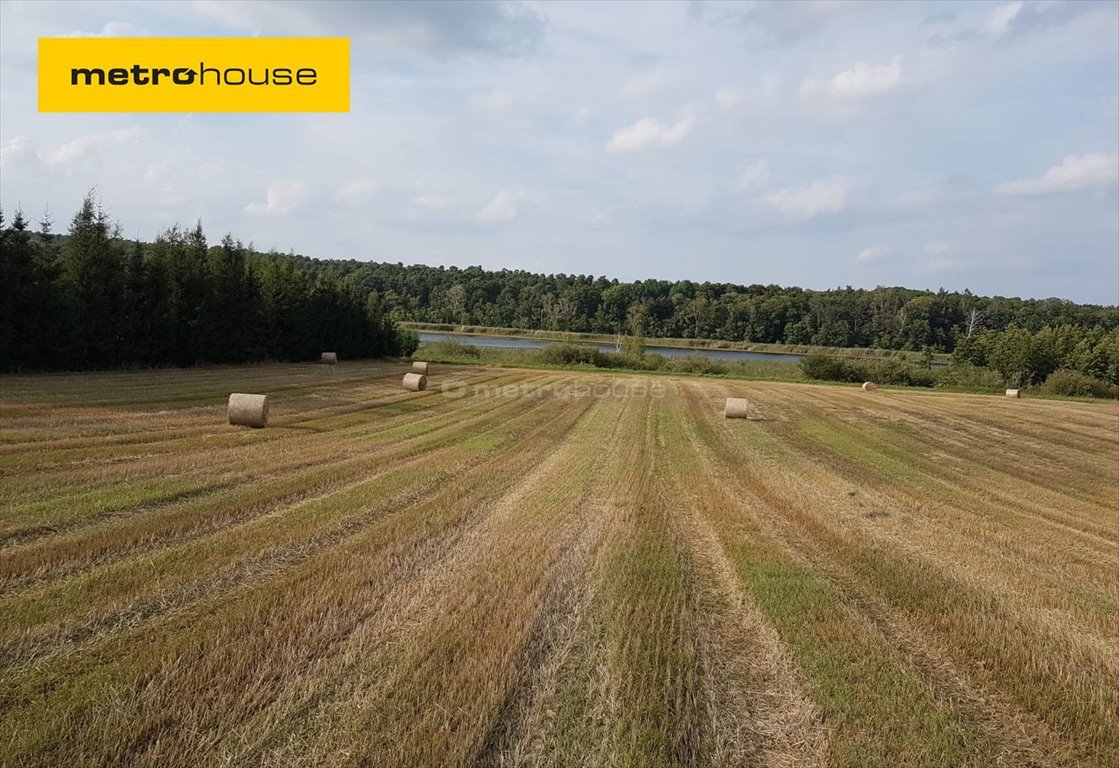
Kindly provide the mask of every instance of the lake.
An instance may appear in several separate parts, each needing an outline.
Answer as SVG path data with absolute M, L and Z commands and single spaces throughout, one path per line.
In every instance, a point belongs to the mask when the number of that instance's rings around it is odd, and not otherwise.
M 802 359 L 802 355 L 783 353 L 763 353 L 737 350 L 665 347 L 647 343 L 645 352 L 670 357 L 679 357 L 699 355 L 712 359 L 733 361 L 738 360 L 756 360 L 776 362 L 799 363 Z M 490 347 L 516 349 L 541 349 L 561 342 L 529 338 L 467 335 L 425 332 L 417 332 L 421 342 L 445 342 L 450 341 L 482 347 Z M 581 343 L 580 346 L 590 346 L 604 352 L 616 352 L 617 348 L 615 344 L 592 343 Z

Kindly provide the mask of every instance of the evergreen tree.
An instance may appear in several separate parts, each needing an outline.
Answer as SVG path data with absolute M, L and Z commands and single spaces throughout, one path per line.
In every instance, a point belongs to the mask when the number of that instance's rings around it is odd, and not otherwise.
M 72 220 L 68 236 L 61 250 L 61 263 L 63 288 L 72 309 L 68 349 L 68 356 L 74 367 L 81 368 L 118 364 L 125 360 L 123 319 L 124 315 L 124 262 L 121 251 L 119 233 L 110 224 L 107 213 L 91 193 L 85 197 L 81 207 Z

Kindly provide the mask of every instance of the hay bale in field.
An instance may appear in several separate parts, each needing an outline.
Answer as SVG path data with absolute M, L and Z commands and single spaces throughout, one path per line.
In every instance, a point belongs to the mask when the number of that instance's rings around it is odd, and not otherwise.
M 878 388 L 875 383 L 869 381 L 862 383 L 862 391 L 874 391 Z
M 320 359 L 320 363 L 325 364 L 333 365 L 337 364 L 338 360 L 337 353 L 333 352 L 322 352 Z
M 228 405 L 228 420 L 231 425 L 237 425 L 261 428 L 266 427 L 268 416 L 268 396 L 264 395 L 237 393 L 232 393 L 229 398 Z
M 404 389 L 411 391 L 422 391 L 426 389 L 427 379 L 424 375 L 417 373 L 409 373 L 404 376 L 403 384 Z
M 1006 389 L 1006 397 L 1016 399 L 1020 398 L 1020 389 Z
M 424 375 L 428 374 L 429 364 L 428 362 L 413 361 L 411 369 L 413 373 L 424 374 Z
M 748 418 L 749 400 L 744 398 L 727 398 L 724 411 L 724 417 L 728 419 L 733 419 Z

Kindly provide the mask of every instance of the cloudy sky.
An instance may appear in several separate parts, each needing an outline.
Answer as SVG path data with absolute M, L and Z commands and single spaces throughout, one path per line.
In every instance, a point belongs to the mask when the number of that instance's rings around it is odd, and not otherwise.
M 227 231 L 258 246 L 320 257 L 520 268 L 538 271 L 827 287 L 895 285 L 1119 304 L 1119 3 L 1106 0 L 990 3 L 722 2 L 621 4 L 436 2 L 34 2 L 2 1 L 0 11 L 0 204 L 37 218 L 46 206 L 63 225 L 88 188 L 95 187 L 128 235 L 151 239 L 161 227 L 201 219 L 213 241 Z M 37 114 L 36 38 L 65 35 L 140 36 L 349 36 L 352 48 L 351 113 L 317 115 Z

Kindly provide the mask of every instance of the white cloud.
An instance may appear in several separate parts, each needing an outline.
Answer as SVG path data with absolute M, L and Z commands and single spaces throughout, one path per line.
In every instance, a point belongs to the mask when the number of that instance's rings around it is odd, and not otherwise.
M 479 222 L 488 223 L 510 221 L 516 218 L 518 212 L 515 204 L 524 196 L 522 192 L 514 192 L 503 190 L 497 193 L 494 198 L 475 214 L 474 219 Z
M 169 167 L 169 161 L 163 161 L 156 164 L 150 165 L 146 170 L 144 176 L 145 183 L 154 186 L 158 186 L 163 183 L 166 172 Z
M 110 132 L 85 136 L 72 140 L 44 153 L 41 158 L 46 165 L 51 166 L 65 165 L 81 158 L 92 152 L 106 148 L 132 145 L 139 141 L 145 134 L 140 128 L 115 129 Z
M 827 90 L 831 95 L 842 98 L 864 98 L 879 95 L 894 89 L 901 83 L 903 57 L 897 54 L 888 64 L 875 66 L 864 62 L 857 63 L 850 69 L 840 72 L 832 78 Z
M 503 113 L 509 110 L 513 102 L 512 94 L 507 91 L 498 89 L 482 94 L 477 94 L 471 97 L 471 104 L 474 109 L 481 112 Z
M 410 200 L 411 204 L 423 208 L 435 210 L 441 210 L 448 207 L 448 203 L 444 198 L 433 195 L 422 195 L 414 197 Z
M 893 251 L 889 248 L 881 246 L 872 246 L 862 250 L 855 256 L 855 261 L 859 263 L 870 263 L 892 255 Z
M 787 216 L 798 219 L 808 219 L 821 215 L 837 213 L 847 206 L 850 185 L 844 178 L 837 177 L 830 179 L 818 180 L 806 186 L 785 188 L 767 196 L 767 201 Z
M 925 245 L 923 251 L 925 271 L 942 272 L 955 270 L 964 266 L 964 262 L 956 256 L 955 250 L 944 241 L 931 241 Z
M 801 83 L 799 89 L 801 96 L 808 97 L 813 97 L 819 95 L 825 87 L 823 81 L 816 77 L 806 77 Z
M 344 185 L 334 193 L 333 198 L 338 201 L 349 204 L 357 204 L 368 198 L 368 197 L 379 188 L 376 180 L 368 177 L 361 177 L 353 180 Z
M 734 30 L 735 34 L 743 36 L 751 51 L 772 47 L 785 47 L 794 45 L 820 33 L 831 25 L 834 20 L 850 12 L 855 5 L 847 0 L 810 0 L 798 2 L 783 0 L 755 0 L 749 3 L 738 0 L 709 0 L 703 3 L 693 3 L 688 12 L 692 17 L 716 26 Z
M 1049 168 L 1041 178 L 1012 181 L 996 185 L 995 194 L 1011 196 L 1040 195 L 1053 193 L 1068 192 L 1114 184 L 1119 178 L 1119 155 L 1113 154 L 1092 153 L 1081 155 L 1067 155 L 1060 165 Z
M 308 196 L 306 188 L 300 181 L 277 181 L 269 185 L 266 195 L 266 202 L 253 202 L 246 205 L 244 209 L 246 213 L 279 214 L 288 213 L 306 202 Z
M 1100 13 L 1101 21 L 1114 28 L 1114 16 L 1103 21 L 1102 13 L 1114 14 L 1114 4 L 1092 0 L 1033 0 L 1029 2 L 1015 0 L 997 6 L 975 19 L 969 18 L 970 14 L 946 14 L 938 22 L 942 28 L 929 39 L 935 45 L 947 48 L 983 40 L 989 41 L 1010 39 L 1060 27 L 1090 13 Z
M 742 26 L 688 24 L 677 6 L 653 4 L 628 17 L 621 6 L 529 3 L 547 21 L 546 48 L 537 56 L 505 62 L 487 37 L 458 38 L 450 20 L 423 6 L 377 3 L 351 36 L 354 51 L 375 49 L 385 56 L 353 58 L 353 87 L 380 95 L 347 115 L 288 115 L 267 132 L 218 130 L 235 118 L 217 115 L 40 115 L 35 109 L 35 35 L 101 30 L 109 19 L 126 19 L 144 35 L 165 36 L 192 26 L 230 35 L 344 34 L 350 2 L 214 3 L 252 17 L 246 27 L 227 27 L 188 3 L 155 4 L 143 13 L 59 13 L 48 4 L 0 2 L 3 32 L 0 154 L 3 208 L 40 211 L 49 203 L 60 221 L 71 212 L 58 180 L 68 176 L 66 190 L 98 189 L 129 232 L 152 233 L 174 222 L 201 217 L 208 227 L 314 256 L 347 258 L 374 240 L 382 251 L 424 261 L 436 248 L 447 253 L 439 262 L 600 274 L 626 279 L 685 276 L 699 281 L 737 279 L 727 242 L 764 240 L 771 257 L 758 265 L 760 282 L 825 285 L 886 279 L 905 285 L 937 285 L 925 260 L 965 259 L 966 267 L 945 274 L 945 288 L 1044 296 L 1061 289 L 1067 298 L 1115 304 L 1119 221 L 1116 183 L 1042 197 L 1005 197 L 1055 185 L 1041 179 L 1068 154 L 1119 153 L 1112 133 L 1119 118 L 1119 96 L 1083 74 L 1116 67 L 1116 3 L 1082 2 L 1068 23 L 1052 16 L 1066 4 L 1025 0 L 1013 19 L 1009 0 L 974 6 L 902 4 L 864 18 L 865 8 L 786 49 L 746 42 Z M 888 68 L 901 53 L 900 82 L 890 91 L 861 99 L 832 95 L 832 85 L 852 88 L 860 69 Z M 1077 107 L 1077 141 L 1047 145 L 1054 126 L 1022 118 L 1058 101 Z M 288 214 L 265 215 L 292 202 L 266 191 L 278 179 L 305 185 L 306 201 Z M 101 146 L 79 137 L 135 126 L 145 130 L 135 146 Z M 686 233 L 698 257 L 683 276 L 664 228 Z M 1052 288 L 1053 275 L 1069 275 L 1058 243 L 1084 263 L 1067 288 Z M 1009 252 L 1033 259 L 1030 269 L 1011 276 L 996 269 Z M 950 48 L 930 45 L 930 34 L 971 33 Z M 926 256 L 925 244 L 940 239 L 958 249 L 956 254 Z M 959 148 L 1002 141 L 1003 152 L 959 154 Z M 921 120 L 923 115 L 984 115 L 984 120 Z M 801 98 L 796 90 L 807 76 L 816 78 L 814 96 Z M 406 26 L 418 23 L 442 32 L 409 36 Z M 523 199 L 493 201 L 499 190 L 526 192 Z M 408 19 L 387 23 L 398 6 Z M 375 42 L 399 32 L 403 42 Z M 842 173 L 850 186 L 828 182 Z M 307 224 L 326 216 L 326 229 Z M 526 253 L 525 237 L 540 245 Z
M 0 146 L 0 167 L 12 162 L 21 156 L 31 153 L 35 147 L 32 142 L 28 137 L 20 135 L 14 137 Z
M 591 111 L 587 106 L 582 106 L 574 111 L 568 116 L 567 121 L 572 128 L 581 128 L 587 125 L 591 117 Z
M 345 36 L 352 39 L 356 50 L 360 42 L 371 43 L 378 48 L 390 46 L 440 56 L 450 53 L 473 53 L 517 57 L 536 51 L 544 39 L 545 20 L 540 12 L 524 3 L 498 3 L 479 0 L 457 0 L 453 3 L 395 2 L 358 3 L 341 0 L 291 0 L 281 3 L 263 3 L 250 0 L 195 0 L 189 4 L 190 11 L 211 21 L 252 35 Z
M 748 191 L 763 189 L 768 185 L 770 177 L 769 165 L 767 160 L 763 159 L 747 168 L 739 177 L 739 188 Z
M 129 22 L 119 21 L 108 21 L 99 32 L 72 31 L 62 37 L 79 38 L 101 38 L 124 37 L 135 36 L 137 32 L 133 24 Z
M 990 35 L 998 37 L 1006 33 L 1013 23 L 1018 17 L 1023 7 L 1023 2 L 1015 1 L 998 6 L 991 12 L 985 25 L 985 31 Z
M 640 120 L 629 127 L 617 130 L 607 146 L 607 150 L 613 152 L 636 151 L 655 148 L 660 149 L 670 148 L 683 140 L 690 131 L 693 123 L 692 118 L 686 118 L 670 126 L 663 124 L 650 116 Z
M 622 85 L 621 92 L 622 97 L 626 99 L 640 99 L 652 97 L 673 89 L 681 84 L 681 79 L 678 74 L 662 69 L 657 69 L 627 78 Z
M 896 202 L 900 207 L 911 208 L 922 208 L 935 203 L 942 199 L 944 192 L 944 184 L 934 180 L 924 182 L 917 186 L 904 191 L 897 195 Z
M 145 185 L 150 189 L 146 193 L 150 198 L 165 206 L 181 205 L 186 203 L 189 198 L 182 191 L 176 177 L 180 175 L 170 161 L 164 160 L 149 165 L 145 171 L 143 178 Z
M 713 95 L 714 103 L 719 110 L 726 111 L 732 111 L 744 102 L 744 97 L 742 93 L 736 89 L 726 88 L 718 88 Z
M 397 193 L 411 195 L 403 203 L 399 205 L 389 217 L 390 222 L 400 225 L 425 227 L 430 226 L 439 227 L 449 224 L 465 215 L 455 204 L 455 200 L 428 192 L 414 193 L 424 187 L 419 184 L 409 189 L 394 188 Z M 478 220 L 476 213 L 471 219 Z

